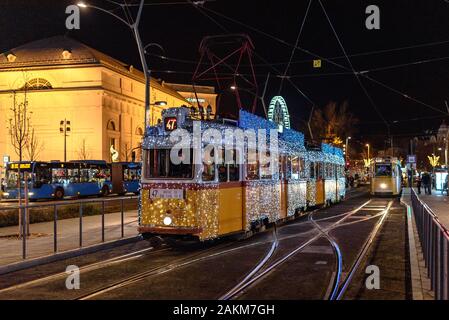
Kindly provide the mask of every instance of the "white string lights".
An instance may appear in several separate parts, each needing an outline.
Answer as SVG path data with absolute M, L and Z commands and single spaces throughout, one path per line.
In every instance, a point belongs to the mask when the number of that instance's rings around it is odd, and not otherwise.
M 247 139 L 238 146 L 244 153 L 244 164 L 248 163 L 248 148 L 260 148 L 259 143 L 264 140 L 269 141 L 268 150 L 276 155 L 276 159 L 280 157 L 289 164 L 286 169 L 280 162 L 275 165 L 276 171 L 273 175 L 263 176 L 262 164 L 259 166 L 258 177 L 251 180 L 245 179 L 246 165 L 241 166 L 241 184 L 244 194 L 242 205 L 244 213 L 242 223 L 244 230 L 250 230 L 254 223 L 264 220 L 275 222 L 284 216 L 283 208 L 287 210 L 287 216 L 293 216 L 297 210 L 316 205 L 316 176 L 311 174 L 311 163 L 321 163 L 328 166 L 325 184 L 326 200 L 337 201 L 339 196 L 344 195 L 344 178 L 340 169 L 344 164 L 343 150 L 324 144 L 317 150 L 306 150 L 304 143 L 304 134 L 286 128 L 281 134 L 271 130 L 276 129 L 277 124 L 242 110 L 237 126 L 211 121 L 201 121 L 198 127 L 202 138 L 209 129 L 217 130 L 212 140 L 216 147 L 229 147 L 236 143 L 227 139 L 226 132 L 231 129 L 238 130 L 255 130 L 256 144 Z M 196 235 L 201 240 L 213 239 L 220 236 L 220 214 L 227 214 L 220 211 L 220 185 L 217 173 L 213 181 L 202 181 L 203 163 L 197 163 L 192 166 L 192 178 L 187 180 L 173 179 L 152 179 L 144 175 L 143 179 L 139 215 L 139 222 L 142 227 L 160 228 L 162 234 L 169 227 L 175 233 Z M 170 149 L 175 145 L 170 139 L 169 132 L 164 131 L 164 120 L 159 126 L 148 128 L 143 144 L 144 160 L 148 156 L 144 154 L 155 149 Z M 184 129 L 193 142 L 196 122 L 188 118 L 188 113 L 171 111 L 162 116 L 174 115 L 187 117 L 178 121 L 178 129 Z M 172 189 L 183 190 L 183 198 L 160 198 L 152 196 L 152 190 L 169 190 Z M 290 160 L 294 158 L 298 161 L 298 172 L 292 173 Z M 276 151 L 271 150 L 273 134 L 276 134 L 279 142 Z M 199 145 L 202 150 L 194 151 L 195 157 L 204 153 L 206 143 L 202 140 Z M 282 203 L 284 189 L 286 193 L 286 204 Z M 282 179 L 286 179 L 286 188 L 281 187 Z M 143 173 L 148 163 L 144 162 Z M 190 147 L 194 147 L 195 143 L 191 142 Z M 232 201 L 235 199 L 225 199 L 225 201 Z M 215 137 L 218 133 L 222 137 Z

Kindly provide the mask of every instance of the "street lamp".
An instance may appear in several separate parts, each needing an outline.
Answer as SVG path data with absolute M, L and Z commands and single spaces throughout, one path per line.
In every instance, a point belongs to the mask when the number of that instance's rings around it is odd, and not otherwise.
M 67 147 L 66 149 L 67 144 L 67 140 L 68 132 L 71 132 L 71 124 L 70 120 L 65 119 L 60 121 L 60 133 L 64 135 L 64 162 L 68 161 L 67 160 Z
M 349 137 L 346 138 L 345 149 L 345 161 L 346 163 L 349 158 L 349 140 L 350 140 L 353 138 L 349 136 Z
M 129 23 L 119 16 L 108 10 L 89 4 L 82 2 L 77 3 L 78 7 L 83 8 L 92 8 L 108 14 L 119 20 L 131 29 L 135 38 L 137 45 L 142 66 L 145 78 L 145 128 L 147 127 L 149 118 L 150 108 L 150 75 L 147 63 L 145 57 L 145 49 L 143 46 L 140 36 L 139 29 L 139 25 L 144 4 L 145 0 L 141 0 L 139 5 L 139 9 L 135 21 L 131 24 Z M 128 5 L 118 4 L 123 8 Z

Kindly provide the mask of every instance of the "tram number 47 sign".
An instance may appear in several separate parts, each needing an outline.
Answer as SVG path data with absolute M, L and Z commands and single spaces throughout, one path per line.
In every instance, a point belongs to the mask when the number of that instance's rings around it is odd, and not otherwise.
M 184 199 L 184 190 L 180 189 L 150 189 L 150 199 L 176 199 L 180 200 Z

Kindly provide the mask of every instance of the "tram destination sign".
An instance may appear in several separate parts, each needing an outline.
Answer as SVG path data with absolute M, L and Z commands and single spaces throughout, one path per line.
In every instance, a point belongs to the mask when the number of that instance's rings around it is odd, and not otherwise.
M 184 199 L 184 190 L 182 189 L 150 189 L 150 199 L 176 199 L 180 200 Z

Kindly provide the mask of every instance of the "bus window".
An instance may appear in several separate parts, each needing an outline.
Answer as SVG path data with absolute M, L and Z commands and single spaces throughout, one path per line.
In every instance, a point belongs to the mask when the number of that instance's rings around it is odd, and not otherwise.
M 375 167 L 375 176 L 378 177 L 388 177 L 392 176 L 392 169 L 391 164 L 376 164 Z
M 59 184 L 63 184 L 65 180 L 67 175 L 66 173 L 66 169 L 60 168 L 52 168 L 51 171 L 52 179 L 52 183 Z
M 69 183 L 79 183 L 80 181 L 79 170 L 80 169 L 76 167 L 78 166 L 73 166 L 69 168 L 68 167 L 67 174 L 67 179 Z
M 19 164 L 15 163 L 11 163 L 13 164 L 8 164 L 6 172 L 6 188 L 17 188 L 19 180 L 21 181 L 21 186 L 24 186 L 24 180 L 19 178 L 19 174 L 18 170 Z M 27 173 L 29 178 L 32 171 L 32 167 L 30 163 L 23 163 L 21 164 L 20 165 L 20 174 L 22 178 L 23 178 L 24 174 Z
M 254 150 L 248 150 L 248 154 L 247 173 L 247 180 L 258 180 L 259 178 L 259 162 L 257 158 L 257 152 Z
M 52 180 L 52 175 L 50 166 L 41 164 L 42 165 L 36 165 L 35 170 L 35 176 L 34 180 L 36 185 L 38 186 L 39 185 L 50 184 Z
M 123 173 L 123 180 L 126 181 L 136 181 L 140 179 L 140 174 L 139 169 L 135 168 L 130 169 L 132 168 L 125 167 Z

